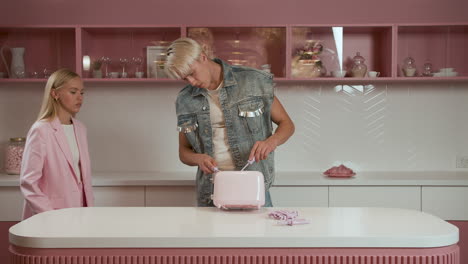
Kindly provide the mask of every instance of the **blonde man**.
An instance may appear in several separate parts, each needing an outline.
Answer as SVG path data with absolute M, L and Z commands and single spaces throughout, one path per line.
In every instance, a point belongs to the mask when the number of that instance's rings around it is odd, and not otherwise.
M 179 157 L 182 162 L 190 166 L 198 166 L 196 179 L 198 195 L 198 206 L 212 206 L 211 196 L 213 189 L 211 178 L 216 167 L 222 170 L 240 170 L 248 160 L 256 159 L 254 163 L 248 169 L 262 172 L 265 177 L 265 206 L 272 206 L 269 190 L 274 180 L 274 151 L 276 147 L 286 142 L 294 132 L 294 124 L 278 99 L 274 94 L 272 74 L 251 68 L 239 66 L 232 66 L 219 59 L 209 59 L 197 42 L 189 38 L 180 38 L 172 43 L 167 51 L 166 71 L 171 78 L 183 80 L 190 83 L 179 92 L 176 102 L 176 110 L 179 134 Z M 278 125 L 277 129 L 273 133 L 272 122 Z
M 46 85 L 41 108 L 38 118 L 29 131 L 23 156 L 20 179 L 20 187 L 25 200 L 23 219 L 42 212 L 57 209 L 72 207 L 94 206 L 94 199 L 91 183 L 91 176 L 90 161 L 85 127 L 82 123 L 75 119 L 75 115 L 80 111 L 83 100 L 84 89 L 82 80 L 76 73 L 67 69 L 60 69 L 52 74 L 49 78 Z

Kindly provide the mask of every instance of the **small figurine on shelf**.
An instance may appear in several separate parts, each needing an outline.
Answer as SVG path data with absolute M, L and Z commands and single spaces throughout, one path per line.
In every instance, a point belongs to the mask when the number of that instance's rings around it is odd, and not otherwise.
M 433 68 L 432 64 L 428 61 L 426 61 L 425 65 L 424 63 L 424 68 L 422 74 L 420 74 L 424 77 L 432 77 L 433 75 Z
M 365 58 L 360 55 L 360 51 L 355 54 L 357 55 L 353 57 L 353 65 L 351 70 L 353 78 L 354 77 L 365 77 L 367 71 L 367 67 L 365 63 L 364 65 Z
M 92 62 L 92 74 L 93 78 L 102 78 L 102 73 L 101 71 L 102 61 L 99 59 Z
M 142 57 L 138 56 L 134 57 L 133 56 L 131 60 L 134 65 L 135 63 L 135 77 L 138 78 L 142 78 L 144 76 L 144 72 L 142 70 L 141 72 L 140 66 L 142 65 L 143 61 Z
M 326 70 L 320 58 L 319 54 L 323 51 L 323 47 L 320 41 L 312 40 L 307 40 L 304 48 L 297 51 L 295 56 L 292 60 L 292 76 L 305 78 L 325 76 Z
M 404 76 L 409 77 L 417 76 L 416 75 L 416 68 L 415 61 L 412 57 L 408 57 L 404 59 L 403 69 Z

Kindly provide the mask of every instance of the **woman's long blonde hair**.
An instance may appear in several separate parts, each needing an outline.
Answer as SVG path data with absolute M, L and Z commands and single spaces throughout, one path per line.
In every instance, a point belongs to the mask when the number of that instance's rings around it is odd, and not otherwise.
M 57 101 L 53 97 L 51 93 L 52 89 L 58 90 L 58 89 L 62 88 L 64 84 L 73 79 L 80 76 L 76 73 L 68 69 L 63 68 L 56 71 L 49 77 L 46 84 L 43 98 L 42 103 L 38 117 L 37 121 L 42 120 L 49 120 L 56 117 L 57 113 L 57 110 L 59 106 Z

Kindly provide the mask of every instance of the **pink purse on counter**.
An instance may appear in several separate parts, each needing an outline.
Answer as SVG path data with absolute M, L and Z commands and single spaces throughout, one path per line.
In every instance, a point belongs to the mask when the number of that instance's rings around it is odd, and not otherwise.
M 214 176 L 214 184 L 213 201 L 215 206 L 222 209 L 260 209 L 265 203 L 265 194 L 264 177 L 262 173 L 258 171 L 219 171 Z

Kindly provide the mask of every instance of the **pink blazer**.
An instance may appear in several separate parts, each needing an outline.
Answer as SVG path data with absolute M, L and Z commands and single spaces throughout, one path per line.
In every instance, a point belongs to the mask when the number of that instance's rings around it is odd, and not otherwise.
M 91 171 L 85 125 L 73 118 L 72 120 L 79 150 L 81 169 L 82 182 L 79 181 L 78 174 L 74 171 L 72 155 L 65 133 L 58 118 L 55 118 L 52 122 L 42 121 L 35 122 L 28 133 L 22 163 L 20 179 L 20 188 L 25 198 L 25 202 L 23 212 L 23 220 L 35 214 L 50 210 L 73 207 L 83 207 L 82 200 L 85 200 L 87 206 L 94 206 L 94 198 L 91 181 Z

